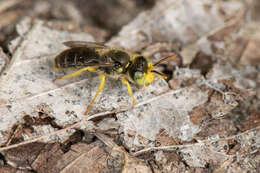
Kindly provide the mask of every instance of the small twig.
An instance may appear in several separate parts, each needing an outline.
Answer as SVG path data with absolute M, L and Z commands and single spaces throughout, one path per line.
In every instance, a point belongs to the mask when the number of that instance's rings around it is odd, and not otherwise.
M 230 136 L 226 138 L 221 138 L 210 140 L 204 140 L 197 143 L 192 144 L 178 145 L 164 146 L 156 147 L 152 147 L 141 150 L 131 154 L 134 156 L 138 156 L 145 153 L 155 151 L 161 151 L 159 150 L 166 151 L 173 151 L 177 149 L 184 148 L 188 147 L 199 146 L 211 143 L 218 141 L 223 141 L 233 139 L 255 130 L 259 130 L 260 128 L 260 126 L 255 128 L 244 132 L 236 135 Z
M 111 149 L 116 146 L 117 146 L 116 143 L 114 143 L 112 139 L 103 134 L 99 133 L 95 133 L 95 136 L 107 146 Z
M 96 118 L 105 116 L 113 113 L 117 113 L 126 111 L 132 108 L 130 106 L 129 108 L 121 109 L 113 111 L 109 111 L 103 112 L 89 116 L 88 117 L 82 116 L 82 119 L 78 122 L 63 129 L 41 136 L 37 136 L 33 138 L 23 142 L 0 148 L 0 151 L 2 151 L 21 146 L 30 143 L 35 142 L 50 136 L 55 135 L 59 133 L 64 132 L 67 130 L 75 128 L 81 125 L 81 123 L 85 123 L 83 122 L 84 120 L 86 124 L 86 122 Z M 178 148 L 180 148 L 197 145 L 202 145 L 207 142 L 212 142 L 220 140 L 225 140 L 234 138 L 236 136 L 232 136 L 228 138 L 224 138 L 210 141 L 206 140 L 201 142 L 201 143 L 182 145 L 167 146 L 157 147 L 153 147 L 144 149 L 134 153 L 135 156 L 139 155 L 143 153 L 159 150 L 169 150 L 167 151 L 175 150 Z M 188 88 L 187 87 L 176 90 L 170 90 L 162 94 L 147 100 L 136 105 L 136 107 L 139 107 L 145 104 L 150 103 L 152 102 L 168 95 L 172 95 L 172 94 L 180 92 Z M 54 90 L 45 92 L 45 94 L 51 92 L 56 91 L 56 89 Z M 38 96 L 45 95 L 42 93 L 39 95 L 33 96 L 34 98 Z M 205 83 L 205 81 L 203 81 L 200 85 Z M 30 98 L 27 98 L 22 101 L 25 101 Z M 14 103 L 15 104 L 19 103 L 20 99 L 19 101 Z M 243 134 L 239 134 L 238 136 L 242 135 Z M 19 49 L 18 52 L 17 54 L 19 54 Z M 260 127 L 256 128 L 256 129 L 260 128 Z M 189 87 L 190 89 L 192 86 Z M 247 133 L 248 131 L 244 132 Z
M 34 137 L 33 139 L 29 139 L 28 141 L 20 142 L 22 143 L 12 145 L 5 147 L 0 148 L 0 151 L 2 151 L 17 147 L 23 145 L 34 142 L 38 141 L 46 137 L 52 136 L 70 129 L 72 129 L 76 127 L 80 126 L 81 122 L 82 123 L 86 124 L 86 122 L 91 120 L 95 118 L 102 117 L 109 114 L 121 112 L 129 110 L 131 107 L 127 108 L 129 109 L 122 109 L 115 111 L 108 111 L 96 114 L 95 114 L 91 116 L 85 117 L 87 116 L 81 116 L 84 118 L 78 122 L 63 129 L 41 136 Z M 176 92 L 180 92 L 182 90 L 186 88 L 181 88 L 183 89 L 172 91 L 174 90 L 170 90 L 170 91 L 163 94 L 150 99 L 144 102 L 137 104 L 136 107 L 138 107 L 145 104 L 149 103 L 161 97 L 166 96 L 169 94 L 172 94 Z
M 63 129 L 55 131 L 51 133 L 41 136 L 37 136 L 32 139 L 30 139 L 26 141 L 16 144 L 15 144 L 5 147 L 0 148 L 0 152 L 10 149 L 18 147 L 24 145 L 38 141 L 47 137 L 55 135 L 59 133 L 64 132 L 70 129 L 72 129 L 78 126 L 81 126 L 79 125 L 83 122 L 81 121 L 79 122 L 78 122 L 67 127 Z

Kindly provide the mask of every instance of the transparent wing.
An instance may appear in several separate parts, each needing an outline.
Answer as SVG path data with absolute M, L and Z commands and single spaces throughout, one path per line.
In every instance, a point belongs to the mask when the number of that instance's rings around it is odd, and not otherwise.
M 81 67 L 85 67 L 89 66 L 98 67 L 110 67 L 114 66 L 114 62 L 110 59 L 109 58 L 107 59 L 99 54 L 96 50 L 97 49 L 92 49 L 88 47 L 74 47 L 63 51 L 58 55 L 55 58 L 55 66 L 58 68 L 62 68 Z
M 75 47 L 82 47 L 97 48 L 108 48 L 108 46 L 107 46 L 102 43 L 93 42 L 81 41 L 69 41 L 62 43 L 67 46 L 72 48 Z

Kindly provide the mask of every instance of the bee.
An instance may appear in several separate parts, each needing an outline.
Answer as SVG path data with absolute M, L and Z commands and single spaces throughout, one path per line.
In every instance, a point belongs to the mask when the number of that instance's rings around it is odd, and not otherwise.
M 172 59 L 177 57 L 177 54 L 164 58 L 160 60 L 154 64 L 146 57 L 140 54 L 132 53 L 122 49 L 114 48 L 105 45 L 100 43 L 80 41 L 68 41 L 63 44 L 70 48 L 63 51 L 55 57 L 54 62 L 54 69 L 59 70 L 65 70 L 71 68 L 78 69 L 74 72 L 63 76 L 56 77 L 53 81 L 73 77 L 78 75 L 86 71 L 95 72 L 99 73 L 100 84 L 96 93 L 89 104 L 84 114 L 87 115 L 89 112 L 97 97 L 103 89 L 105 85 L 106 76 L 117 79 L 120 79 L 123 84 L 126 85 L 129 94 L 132 100 L 132 106 L 134 107 L 136 103 L 130 84 L 130 83 L 134 84 L 139 87 L 143 87 L 147 86 L 153 82 L 154 78 L 154 73 L 161 77 L 167 78 L 165 74 L 155 70 L 155 67 L 165 61 L 168 61 Z

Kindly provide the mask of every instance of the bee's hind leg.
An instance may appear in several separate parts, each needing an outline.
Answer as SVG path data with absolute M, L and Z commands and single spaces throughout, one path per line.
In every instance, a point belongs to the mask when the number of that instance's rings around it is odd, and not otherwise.
M 130 96 L 132 100 L 132 106 L 133 108 L 136 104 L 136 101 L 133 95 L 133 93 L 130 85 L 128 81 L 123 77 L 124 78 L 121 78 L 122 83 L 127 86 L 127 89 Z
M 62 76 L 57 77 L 52 81 L 55 82 L 56 80 L 63 79 L 77 76 L 83 72 L 86 71 L 94 72 L 98 70 L 92 67 L 85 67 L 83 68 L 82 68 L 72 73 Z
M 104 88 L 106 75 L 103 73 L 99 75 L 100 83 L 100 84 L 97 91 L 95 95 L 92 99 L 86 110 L 84 114 L 87 115 L 89 112 L 96 99 L 99 94 L 103 89 Z

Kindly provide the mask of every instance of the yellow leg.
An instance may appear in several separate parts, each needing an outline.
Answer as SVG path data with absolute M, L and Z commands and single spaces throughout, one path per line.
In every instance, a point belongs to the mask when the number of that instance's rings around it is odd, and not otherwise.
M 97 71 L 97 69 L 92 67 L 84 67 L 86 68 L 82 68 L 77 71 L 74 72 L 63 76 L 60 76 L 54 79 L 53 82 L 57 81 L 56 80 L 68 78 L 76 76 L 83 72 L 89 70 L 87 71 L 93 72 Z
M 96 99 L 99 94 L 103 89 L 104 88 L 106 75 L 104 73 L 99 75 L 100 80 L 100 84 L 97 91 L 95 95 L 92 99 L 86 110 L 84 114 L 87 115 L 89 112 L 92 106 Z
M 136 104 L 136 101 L 133 95 L 131 87 L 129 83 L 125 78 L 121 78 L 122 83 L 127 86 L 127 89 L 129 94 L 131 98 L 133 103 L 132 104 L 133 108 Z

